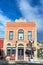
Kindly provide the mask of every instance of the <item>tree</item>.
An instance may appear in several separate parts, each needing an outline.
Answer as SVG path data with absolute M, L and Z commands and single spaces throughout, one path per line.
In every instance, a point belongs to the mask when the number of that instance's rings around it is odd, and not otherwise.
M 41 48 L 37 50 L 37 56 L 43 58 L 43 50 L 42 52 L 43 49 Z

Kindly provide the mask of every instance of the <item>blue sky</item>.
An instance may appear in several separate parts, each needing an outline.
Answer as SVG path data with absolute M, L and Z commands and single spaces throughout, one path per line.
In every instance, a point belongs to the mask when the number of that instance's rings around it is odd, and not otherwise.
M 26 19 L 26 20 L 31 22 L 32 21 L 36 21 L 37 23 L 37 38 L 39 41 L 43 41 L 43 0 L 0 0 L 0 38 L 3 38 L 4 36 L 5 29 L 5 25 L 6 21 L 10 21 L 8 22 L 12 21 L 11 22 L 15 20 L 16 19 L 17 19 L 21 18 Z

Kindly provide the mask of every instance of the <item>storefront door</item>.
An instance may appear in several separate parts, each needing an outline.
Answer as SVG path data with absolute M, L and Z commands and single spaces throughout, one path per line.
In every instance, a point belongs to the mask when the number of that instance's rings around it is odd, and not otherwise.
M 24 48 L 18 48 L 18 60 L 23 60 L 24 58 Z

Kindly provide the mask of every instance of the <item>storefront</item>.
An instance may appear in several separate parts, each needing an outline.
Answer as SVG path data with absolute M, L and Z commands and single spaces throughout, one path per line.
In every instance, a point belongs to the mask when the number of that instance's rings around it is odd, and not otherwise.
M 36 47 L 37 49 L 37 38 L 36 31 L 37 33 L 36 24 L 35 22 L 26 22 L 25 20 L 19 19 L 19 20 L 14 21 L 16 22 L 7 22 L 6 25 L 5 29 L 6 28 L 5 30 L 5 34 L 4 45 L 5 55 L 8 57 L 10 57 L 10 59 L 19 60 L 29 60 L 29 58 L 25 53 L 25 52 L 27 48 L 27 42 L 29 45 L 29 41 L 30 39 L 34 40 L 34 44 L 32 44 L 32 47 Z M 36 59 L 37 57 L 37 50 L 34 51 L 34 55 L 33 59 Z M 28 48 L 29 48 L 29 47 L 28 46 Z

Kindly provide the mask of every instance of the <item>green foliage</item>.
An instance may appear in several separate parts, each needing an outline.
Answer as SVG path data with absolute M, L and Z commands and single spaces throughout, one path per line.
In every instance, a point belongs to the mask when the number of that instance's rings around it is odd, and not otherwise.
M 41 48 L 37 50 L 37 56 L 43 58 L 42 53 L 43 55 L 43 50 L 42 52 L 43 48 Z

